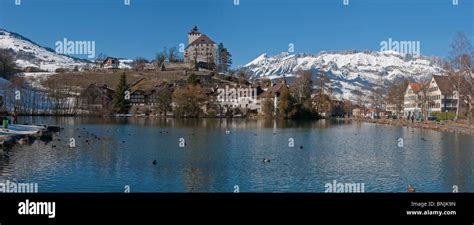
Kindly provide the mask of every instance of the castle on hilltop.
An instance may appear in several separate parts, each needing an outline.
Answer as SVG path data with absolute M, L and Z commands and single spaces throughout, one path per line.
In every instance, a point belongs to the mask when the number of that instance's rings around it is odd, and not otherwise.
M 192 30 L 188 34 L 188 45 L 185 50 L 184 61 L 188 63 L 194 63 L 195 65 L 199 65 L 199 67 L 205 67 L 208 69 L 212 69 L 216 67 L 217 61 L 217 55 L 218 47 L 216 43 L 210 38 L 206 35 L 199 32 L 197 26 L 194 26 Z

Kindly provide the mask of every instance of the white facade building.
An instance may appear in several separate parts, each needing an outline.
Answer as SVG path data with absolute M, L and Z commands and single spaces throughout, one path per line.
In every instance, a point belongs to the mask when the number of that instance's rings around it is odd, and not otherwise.
M 419 83 L 409 83 L 405 92 L 404 97 L 404 108 L 403 112 L 404 117 L 411 117 L 412 115 L 416 117 L 421 116 L 421 95 L 422 85 Z
M 215 66 L 217 63 L 217 51 L 218 47 L 215 42 L 205 35 L 199 32 L 196 26 L 188 33 L 188 45 L 185 51 L 185 56 L 184 58 L 185 62 L 198 64 L 202 63 L 206 64 L 210 66 Z
M 436 112 L 456 112 L 457 106 L 458 96 L 456 88 L 449 78 L 448 76 L 433 76 L 429 84 L 428 95 L 429 104 L 428 105 L 429 113 Z

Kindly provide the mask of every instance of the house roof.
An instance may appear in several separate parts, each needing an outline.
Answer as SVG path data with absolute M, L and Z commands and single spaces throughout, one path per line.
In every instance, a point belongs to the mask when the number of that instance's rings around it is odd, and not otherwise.
M 215 44 L 215 42 L 206 35 L 202 35 L 199 37 L 191 43 L 190 42 L 189 46 L 193 45 L 206 44 Z
M 162 81 L 155 79 L 145 79 L 143 78 L 134 83 L 130 85 L 130 91 L 133 93 L 137 91 L 151 92 L 149 91 L 151 91 L 161 84 Z
M 170 91 L 173 87 L 173 83 L 169 83 L 156 79 L 142 79 L 130 86 L 130 89 L 131 93 L 141 93 L 146 95 L 151 94 L 159 90 L 166 89 L 170 89 Z
M 455 88 L 448 76 L 438 76 L 434 75 L 433 78 L 438 86 L 438 87 L 442 94 L 452 94 L 452 93 L 455 89 Z
M 276 93 L 277 94 L 281 92 L 283 88 L 289 88 L 286 86 L 286 82 L 287 81 L 283 80 L 281 81 L 275 85 L 271 87 L 269 87 L 266 91 L 262 93 L 259 97 L 263 98 L 267 98 L 274 97 Z
M 112 61 L 112 63 L 117 63 L 120 61 L 116 58 L 112 57 L 106 57 L 103 61 L 102 63 L 105 64 L 110 58 Z
M 457 90 L 457 77 L 452 78 L 448 76 L 438 76 L 434 75 L 433 78 L 437 84 L 442 94 L 451 94 L 455 91 Z M 460 82 L 461 91 L 461 95 L 466 95 L 464 94 L 469 93 L 471 88 L 468 81 L 464 78 L 462 78 Z
M 419 92 L 422 88 L 422 84 L 418 83 L 409 83 L 410 88 L 415 92 Z
M 112 97 L 115 92 L 116 91 L 110 88 L 106 85 L 99 85 L 96 83 L 92 83 L 85 89 L 83 91 L 81 95 L 85 95 L 89 93 L 97 93 L 102 95 L 106 95 L 107 97 L 112 98 Z

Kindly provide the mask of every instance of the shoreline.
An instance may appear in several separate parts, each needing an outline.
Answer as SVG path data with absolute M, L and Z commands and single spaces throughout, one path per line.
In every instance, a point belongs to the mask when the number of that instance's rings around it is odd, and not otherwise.
M 462 134 L 467 135 L 474 136 L 474 125 L 469 125 L 465 124 L 455 123 L 451 121 L 446 122 L 426 121 L 421 122 L 417 121 L 412 123 L 405 119 L 398 120 L 390 119 L 376 119 L 354 118 L 350 118 L 351 121 L 369 123 L 386 125 L 400 127 L 408 127 L 422 129 L 427 129 L 440 132 L 445 132 Z
M 10 124 L 8 128 L 0 128 L 0 149 L 9 148 L 16 144 L 25 145 L 31 144 L 38 139 L 42 141 L 47 142 L 51 141 L 53 133 L 59 132 L 61 128 L 56 126 L 52 126 L 28 125 Z
M 354 122 L 360 122 L 393 126 L 400 127 L 408 127 L 422 129 L 427 129 L 435 131 L 442 132 L 457 133 L 467 135 L 474 136 L 474 125 L 469 125 L 465 124 L 457 123 L 450 121 L 444 122 L 428 121 L 418 122 L 420 121 L 411 122 L 405 119 L 396 120 L 394 119 L 377 119 L 357 118 L 351 117 L 353 118 L 327 118 L 313 119 L 316 120 L 326 119 L 329 120 L 340 120 Z M 155 118 L 166 119 L 181 119 L 176 117 L 162 116 L 138 115 L 117 115 L 95 116 L 91 115 L 69 116 L 61 116 L 50 115 L 46 116 L 38 116 L 41 117 L 78 117 L 101 118 L 107 117 L 110 118 L 150 118 L 157 119 Z M 184 117 L 183 119 L 232 119 L 269 120 L 278 120 L 278 118 L 247 117 Z M 302 118 L 300 119 L 289 119 L 296 121 L 303 121 L 309 119 Z M 22 117 L 36 117 L 39 115 L 22 115 Z M 49 125 L 44 128 L 48 129 Z

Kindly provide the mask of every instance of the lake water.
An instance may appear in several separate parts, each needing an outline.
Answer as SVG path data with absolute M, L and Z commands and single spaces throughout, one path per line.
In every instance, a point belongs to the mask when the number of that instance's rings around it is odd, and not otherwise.
M 233 192 L 238 186 L 239 192 L 324 192 L 326 183 L 364 183 L 365 192 L 406 192 L 407 185 L 411 184 L 420 192 L 451 192 L 455 184 L 461 192 L 474 192 L 474 137 L 458 134 L 363 123 L 322 120 L 318 121 L 273 121 L 234 119 L 171 119 L 123 118 L 21 117 L 18 122 L 59 125 L 65 129 L 54 136 L 54 140 L 46 144 L 38 141 L 28 146 L 16 146 L 0 155 L 0 181 L 8 180 L 22 183 L 38 183 L 39 192 L 123 192 L 128 184 L 131 192 Z M 181 137 L 186 144 L 183 148 L 179 146 Z M 70 147 L 71 137 L 75 142 L 75 148 Z M 399 138 L 403 138 L 403 147 L 399 146 Z M 265 157 L 271 162 L 262 162 Z M 293 140 L 294 147 L 289 146 Z

